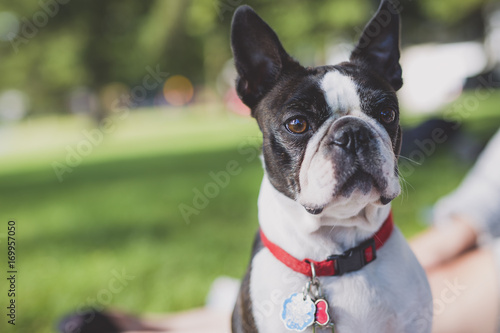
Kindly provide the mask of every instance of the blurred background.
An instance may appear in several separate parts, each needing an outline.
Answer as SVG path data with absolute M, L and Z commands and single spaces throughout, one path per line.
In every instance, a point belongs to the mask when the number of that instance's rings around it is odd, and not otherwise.
M 241 278 L 246 268 L 257 223 L 257 197 L 262 174 L 259 155 L 260 134 L 246 107 L 239 101 L 233 89 L 234 72 L 229 41 L 229 30 L 233 12 L 240 4 L 249 4 L 276 30 L 288 52 L 306 66 L 338 63 L 348 57 L 350 50 L 379 3 L 375 0 L 275 1 L 253 0 L 76 0 L 0 1 L 0 238 L 5 245 L 8 220 L 16 220 L 18 283 L 16 331 L 23 332 L 55 332 L 58 319 L 71 312 L 91 309 L 115 308 L 133 313 L 168 313 L 204 306 L 212 282 L 219 276 Z M 407 238 L 426 227 L 434 201 L 455 188 L 500 123 L 500 2 L 483 0 L 401 0 L 404 86 L 399 93 L 405 142 L 400 161 L 404 192 L 393 204 L 395 219 Z M 2 319 L 0 331 L 13 329 Z M 2 291 L 2 308 L 8 303 Z

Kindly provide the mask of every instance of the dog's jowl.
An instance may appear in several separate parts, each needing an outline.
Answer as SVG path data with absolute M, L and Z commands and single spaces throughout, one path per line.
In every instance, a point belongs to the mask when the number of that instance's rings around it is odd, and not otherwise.
M 430 332 L 432 317 L 432 298 L 425 274 L 399 230 L 393 224 L 390 203 L 400 192 L 397 162 L 402 137 L 396 92 L 403 85 L 399 46 L 400 21 L 398 11 L 389 1 L 383 0 L 376 14 L 368 24 L 348 61 L 335 65 L 310 68 L 303 67 L 285 51 L 274 31 L 248 6 L 239 7 L 233 17 L 231 41 L 238 76 L 236 86 L 239 97 L 250 107 L 263 135 L 263 158 L 265 173 L 258 202 L 260 230 L 257 234 L 250 263 L 233 313 L 232 326 L 233 332 L 335 331 L 341 333 L 358 332 Z

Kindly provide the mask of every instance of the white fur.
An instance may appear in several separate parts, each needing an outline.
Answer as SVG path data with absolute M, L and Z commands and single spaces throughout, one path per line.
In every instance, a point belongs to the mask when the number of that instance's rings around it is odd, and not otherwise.
M 325 122 L 318 130 L 309 141 L 307 146 L 299 175 L 299 181 L 301 189 L 299 200 L 302 204 L 314 208 L 322 205 L 327 201 L 331 200 L 333 189 L 337 182 L 334 176 L 334 166 L 331 160 L 326 159 L 322 154 L 318 153 L 318 148 L 321 144 L 329 128 L 334 121 L 334 119 Z
M 395 229 L 387 242 L 377 253 L 378 258 L 361 270 L 338 277 L 319 277 L 330 308 L 330 315 L 336 324 L 337 333 L 360 332 L 388 333 L 393 332 L 430 332 L 432 316 L 432 299 L 429 286 L 424 272 L 398 229 Z M 339 220 L 324 213 L 316 216 L 307 213 L 300 204 L 277 191 L 264 176 L 259 199 L 259 217 L 261 228 L 269 239 L 298 259 L 324 260 L 330 254 L 338 254 L 358 244 L 376 231 L 388 215 L 390 207 L 369 205 L 358 214 L 348 219 Z M 308 278 L 291 270 L 275 258 L 265 247 L 255 255 L 252 261 L 250 288 L 253 315 L 260 333 L 269 332 L 289 332 L 280 320 L 280 314 L 283 300 L 295 292 L 301 292 Z M 310 327 L 306 332 L 313 332 Z
M 336 112 L 339 112 L 339 115 L 344 115 L 353 110 L 361 110 L 361 105 L 359 97 L 357 93 L 356 86 L 350 77 L 344 75 L 337 71 L 331 71 L 326 73 L 321 82 L 320 85 L 325 94 L 326 100 L 331 109 Z

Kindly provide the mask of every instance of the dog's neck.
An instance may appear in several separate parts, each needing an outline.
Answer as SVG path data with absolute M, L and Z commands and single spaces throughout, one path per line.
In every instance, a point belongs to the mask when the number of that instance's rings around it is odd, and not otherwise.
M 259 211 L 259 220 L 260 226 L 267 238 L 296 258 L 301 260 L 307 258 L 318 261 L 325 260 L 328 255 L 342 253 L 346 250 L 358 245 L 363 241 L 370 237 L 378 230 L 390 213 L 390 204 L 385 206 L 370 204 L 358 212 L 353 212 L 351 217 L 344 211 L 339 214 L 335 214 L 335 209 L 326 210 L 317 216 L 309 213 L 297 202 L 289 198 L 274 188 L 265 174 L 264 176 L 258 201 Z

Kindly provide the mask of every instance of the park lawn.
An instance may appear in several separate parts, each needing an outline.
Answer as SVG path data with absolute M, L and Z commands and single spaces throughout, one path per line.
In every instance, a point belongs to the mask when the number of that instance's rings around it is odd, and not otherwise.
M 125 119 L 113 121 L 116 127 L 85 157 L 59 180 L 53 168 L 53 162 L 64 164 L 68 154 L 67 146 L 74 149 L 85 139 L 81 129 L 96 130 L 93 124 L 79 118 L 36 119 L 8 129 L 20 146 L 5 152 L 0 167 L 0 199 L 2 210 L 2 243 L 5 239 L 7 220 L 11 219 L 17 222 L 18 305 L 16 332 L 54 332 L 57 320 L 67 313 L 89 307 L 113 307 L 136 313 L 178 311 L 203 305 L 211 282 L 219 275 L 241 277 L 248 262 L 252 239 L 257 228 L 257 196 L 263 172 L 256 153 L 260 135 L 253 120 L 230 115 L 223 112 L 199 110 L 182 109 L 169 112 L 153 110 L 132 113 Z M 423 229 L 431 206 L 438 198 L 456 186 L 470 165 L 458 163 L 451 154 L 438 150 L 405 179 L 404 193 L 392 203 L 396 221 L 408 238 Z M 499 119 L 487 111 L 488 120 L 476 115 L 467 119 L 470 128 L 491 134 Z M 495 97 L 481 105 L 488 111 L 496 106 L 499 99 Z M 198 193 L 207 189 L 213 192 L 212 198 L 200 201 Z M 6 320 L 1 320 L 0 331 L 6 333 Z M 228 169 L 232 174 L 226 179 L 223 175 Z M 213 178 L 214 173 L 219 175 L 219 185 Z M 183 216 L 181 208 L 192 213 Z

